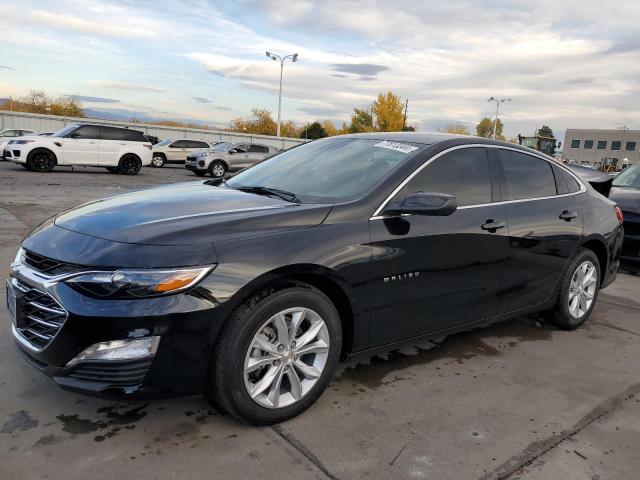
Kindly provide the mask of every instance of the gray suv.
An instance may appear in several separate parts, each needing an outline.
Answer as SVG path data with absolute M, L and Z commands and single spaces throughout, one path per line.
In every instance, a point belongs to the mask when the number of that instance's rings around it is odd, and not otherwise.
M 203 176 L 209 172 L 213 178 L 222 178 L 228 172 L 234 172 L 252 166 L 273 155 L 280 151 L 276 147 L 252 143 L 234 143 L 229 142 L 216 145 L 213 148 L 194 153 L 188 154 L 185 164 L 185 168 L 192 171 L 198 176 Z

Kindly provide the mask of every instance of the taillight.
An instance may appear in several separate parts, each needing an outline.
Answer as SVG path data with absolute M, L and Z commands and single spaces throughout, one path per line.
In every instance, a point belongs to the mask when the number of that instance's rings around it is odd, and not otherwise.
M 617 206 L 615 206 L 615 212 L 617 217 L 621 224 L 624 220 L 624 216 L 622 210 Z

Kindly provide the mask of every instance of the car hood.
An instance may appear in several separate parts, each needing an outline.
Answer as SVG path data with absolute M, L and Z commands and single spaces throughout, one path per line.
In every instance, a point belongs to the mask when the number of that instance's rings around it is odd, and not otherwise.
M 54 221 L 56 226 L 71 231 L 115 242 L 154 245 L 198 245 L 235 238 L 315 226 L 323 222 L 331 209 L 331 205 L 296 204 L 273 198 L 225 188 L 215 187 L 202 182 L 188 182 L 127 193 L 85 204 L 57 216 Z
M 640 190 L 629 188 L 613 187 L 608 197 L 616 203 L 623 211 L 636 213 L 640 213 Z

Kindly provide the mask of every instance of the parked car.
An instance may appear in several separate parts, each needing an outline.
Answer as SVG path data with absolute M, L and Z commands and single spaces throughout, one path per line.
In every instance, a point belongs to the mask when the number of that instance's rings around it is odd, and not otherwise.
M 215 178 L 222 178 L 228 172 L 233 172 L 247 168 L 256 164 L 273 155 L 279 151 L 276 147 L 252 143 L 236 143 L 226 142 L 215 145 L 213 148 L 194 153 L 188 155 L 185 164 L 185 168 L 191 170 L 198 176 L 203 176 L 208 173 Z
M 4 159 L 4 150 L 10 139 L 27 135 L 31 135 L 37 133 L 31 130 L 19 129 L 5 129 L 0 132 L 0 158 Z
M 621 253 L 621 259 L 622 265 L 625 269 L 638 274 L 640 273 L 640 164 L 636 164 L 625 169 L 613 179 L 611 191 L 609 197 L 618 204 L 624 215 L 624 241 Z
M 30 171 L 47 172 L 58 166 L 95 166 L 104 167 L 111 172 L 132 175 L 138 174 L 141 167 L 151 164 L 151 145 L 140 131 L 108 126 L 88 124 L 72 124 L 48 137 L 35 135 L 27 136 L 10 140 L 4 151 L 4 158 L 19 164 Z
M 178 140 L 168 139 L 160 142 L 153 146 L 153 151 L 152 166 L 157 167 L 162 167 L 167 163 L 184 163 L 189 154 L 205 149 L 211 148 L 211 144 L 207 142 L 198 140 L 188 140 L 184 139 Z
M 491 323 L 539 311 L 558 327 L 571 331 L 589 319 L 600 289 L 615 281 L 622 239 L 622 223 L 615 205 L 553 159 L 533 150 L 490 139 L 422 133 L 374 133 L 326 138 L 288 150 L 242 172 L 231 179 L 183 183 L 132 192 L 82 205 L 40 225 L 25 239 L 11 267 L 7 295 L 13 335 L 23 356 L 64 388 L 125 400 L 205 392 L 223 411 L 254 424 L 272 424 L 298 415 L 312 404 L 329 384 L 339 359 Z

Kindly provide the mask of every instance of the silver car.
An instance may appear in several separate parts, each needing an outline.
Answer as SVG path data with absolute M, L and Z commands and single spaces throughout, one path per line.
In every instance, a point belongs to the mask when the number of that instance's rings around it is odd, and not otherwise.
M 192 171 L 198 176 L 203 176 L 209 172 L 213 178 L 223 178 L 227 172 L 233 172 L 250 167 L 281 151 L 275 147 L 266 145 L 251 143 L 234 143 L 228 142 L 216 145 L 210 149 L 194 153 L 188 154 L 185 164 L 185 168 Z

